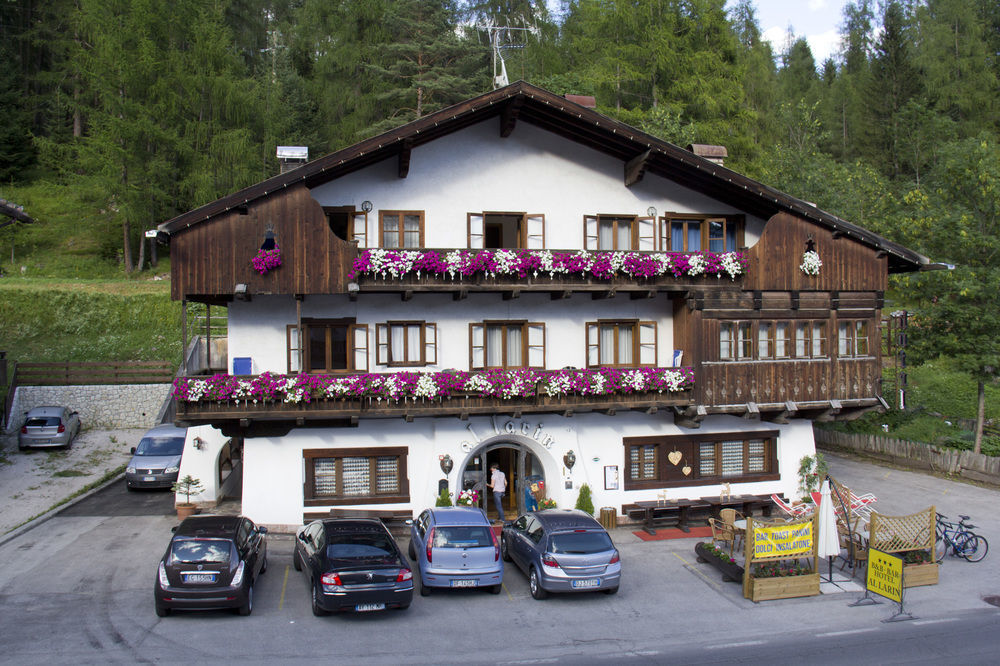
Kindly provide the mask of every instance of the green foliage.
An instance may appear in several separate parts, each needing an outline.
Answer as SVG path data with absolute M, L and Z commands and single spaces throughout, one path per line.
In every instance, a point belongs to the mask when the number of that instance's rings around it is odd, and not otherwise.
M 200 493 L 205 489 L 199 479 L 188 474 L 174 483 L 171 488 L 172 492 L 185 495 L 185 504 L 190 504 L 190 495 Z
M 816 453 L 815 456 L 805 456 L 800 459 L 798 472 L 799 480 L 799 495 L 804 498 L 808 497 L 810 493 L 819 490 L 822 481 L 828 473 L 828 465 L 822 453 Z
M 452 506 L 451 494 L 449 492 L 447 488 L 442 488 L 437 498 L 435 506 L 438 507 L 447 507 Z
M 590 486 L 585 483 L 580 486 L 577 500 L 575 506 L 575 508 L 584 512 L 592 516 L 594 513 L 594 506 L 592 500 L 592 494 Z

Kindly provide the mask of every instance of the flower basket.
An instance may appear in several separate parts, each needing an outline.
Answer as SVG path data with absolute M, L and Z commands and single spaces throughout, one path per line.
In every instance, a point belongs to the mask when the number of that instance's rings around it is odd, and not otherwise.
M 701 563 L 707 563 L 717 569 L 721 574 L 723 581 L 732 582 L 742 582 L 744 574 L 744 568 L 738 564 L 728 554 L 709 543 L 700 542 L 695 545 L 695 552 L 697 557 L 697 561 Z
M 260 275 L 264 275 L 268 272 L 281 266 L 282 262 L 280 248 L 276 246 L 270 250 L 260 250 L 257 254 L 251 261 L 253 267 Z
M 551 498 L 543 498 L 538 501 L 538 506 L 539 510 L 553 509 L 557 508 L 557 504 L 555 500 Z
M 475 490 L 462 490 L 459 494 L 455 502 L 456 506 L 472 507 L 478 505 L 479 499 L 479 493 Z
M 820 573 L 810 573 L 791 576 L 759 578 L 751 577 L 749 583 L 749 594 L 747 598 L 754 602 L 769 600 L 813 596 L 820 594 Z
M 938 563 L 932 562 L 927 563 L 913 564 L 904 564 L 903 571 L 903 587 L 905 588 L 928 585 L 934 585 L 939 583 L 939 567 Z

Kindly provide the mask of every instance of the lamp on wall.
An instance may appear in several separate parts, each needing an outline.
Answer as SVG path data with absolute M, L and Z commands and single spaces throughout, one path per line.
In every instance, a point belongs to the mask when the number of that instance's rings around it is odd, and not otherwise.
M 655 218 L 657 213 L 657 209 L 654 206 L 650 206 L 647 210 L 647 215 Z
M 192 441 L 194 447 L 198 450 L 202 450 L 206 447 L 206 442 L 200 437 L 196 437 Z
M 576 461 L 576 456 L 572 450 L 569 450 L 563 457 L 563 461 L 566 467 L 571 470 L 574 466 Z
M 373 203 L 369 200 L 364 200 L 361 205 L 361 209 L 366 213 L 370 212 L 373 208 Z
M 243 300 L 245 301 L 250 300 L 248 289 L 248 285 L 245 283 L 237 283 L 234 288 L 234 297 L 238 300 Z

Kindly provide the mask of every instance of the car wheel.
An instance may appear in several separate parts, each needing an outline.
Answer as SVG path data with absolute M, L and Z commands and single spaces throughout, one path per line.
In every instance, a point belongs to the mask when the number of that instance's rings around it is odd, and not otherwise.
M 157 616 L 162 618 L 168 616 L 170 612 L 170 609 L 160 605 L 156 603 L 155 607 L 155 611 Z
M 510 562 L 511 558 L 509 554 L 507 539 L 501 535 L 501 544 L 500 548 L 503 561 Z
M 430 596 L 431 592 L 431 588 L 427 585 L 421 580 L 420 589 L 420 595 L 424 597 Z
M 545 599 L 548 595 L 547 591 L 541 587 L 538 574 L 536 569 L 532 568 L 529 573 L 529 586 L 532 597 L 537 600 Z
M 326 616 L 328 612 L 319 605 L 317 586 L 313 584 L 311 585 L 312 591 L 311 601 L 312 609 L 313 616 Z
M 609 588 L 604 590 L 604 593 L 608 595 L 612 595 L 617 594 L 619 590 L 619 586 L 614 586 L 616 587 Z
M 293 552 L 293 566 L 296 571 L 302 571 L 302 565 L 297 548 Z
M 265 553 L 263 561 L 260 572 L 261 575 L 265 573 L 266 573 L 268 566 L 268 562 L 266 553 Z
M 501 593 L 502 586 L 501 584 L 497 584 L 497 585 L 490 586 L 489 590 L 491 594 L 497 595 Z
M 248 616 L 252 613 L 253 607 L 253 592 L 254 588 L 252 584 L 248 588 L 246 602 L 236 610 L 240 616 Z

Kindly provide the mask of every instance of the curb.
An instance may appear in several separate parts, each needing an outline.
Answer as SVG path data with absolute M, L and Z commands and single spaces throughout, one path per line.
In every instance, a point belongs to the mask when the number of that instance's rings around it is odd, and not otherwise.
M 104 483 L 76 497 L 69 501 L 54 508 L 5 534 L 0 537 L 0 548 L 9 542 L 51 519 L 67 509 L 86 499 L 114 483 L 118 482 L 124 479 L 125 473 L 122 473 L 110 479 Z

